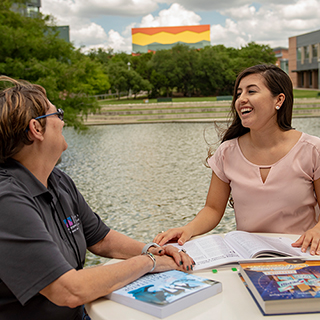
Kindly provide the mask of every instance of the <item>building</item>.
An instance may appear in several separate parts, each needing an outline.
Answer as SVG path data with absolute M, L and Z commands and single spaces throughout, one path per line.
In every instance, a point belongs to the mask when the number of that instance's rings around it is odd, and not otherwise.
M 41 0 L 26 0 L 25 4 L 14 3 L 11 8 L 12 11 L 19 13 L 24 16 L 32 18 L 36 18 L 40 12 L 41 4 Z M 58 37 L 65 40 L 65 41 L 70 42 L 70 33 L 69 26 L 57 26 L 56 29 L 59 32 Z
M 68 42 L 70 42 L 70 30 L 68 25 L 64 26 L 58 26 L 56 27 L 58 32 L 59 32 L 59 38 L 63 39 Z
M 277 59 L 276 63 L 275 63 L 276 65 L 287 73 L 288 73 L 288 61 L 289 63 L 288 54 L 288 48 L 281 47 L 277 47 L 273 49 L 273 50 Z
M 292 37 L 289 38 L 289 75 L 292 81 L 295 88 L 307 88 L 320 89 L 320 71 L 319 73 L 320 65 L 320 30 Z
M 204 48 L 206 46 L 210 45 L 210 25 L 197 25 L 195 26 L 164 27 L 138 28 L 132 28 L 132 50 L 133 54 L 138 53 L 143 53 L 165 49 L 170 49 L 175 45 L 179 43 L 185 44 L 191 47 L 198 49 Z
M 21 14 L 28 17 L 36 17 L 40 11 L 41 4 L 41 0 L 27 0 L 25 4 L 23 5 L 15 3 L 13 4 L 12 9 L 12 10 Z

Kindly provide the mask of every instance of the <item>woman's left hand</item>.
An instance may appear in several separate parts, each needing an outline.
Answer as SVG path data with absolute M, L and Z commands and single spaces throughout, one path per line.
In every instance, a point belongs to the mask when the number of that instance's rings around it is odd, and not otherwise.
M 166 255 L 171 256 L 179 267 L 183 266 L 183 269 L 187 271 L 192 271 L 195 264 L 194 260 L 188 255 L 186 251 L 182 250 L 180 250 L 177 248 L 171 245 L 165 245 L 167 246 L 159 247 L 151 247 L 148 251 L 155 255 Z
M 320 255 L 320 226 L 316 225 L 316 226 L 311 229 L 310 229 L 300 236 L 298 240 L 291 245 L 294 247 L 301 247 L 301 252 L 306 252 L 310 244 L 310 254 L 313 255 Z

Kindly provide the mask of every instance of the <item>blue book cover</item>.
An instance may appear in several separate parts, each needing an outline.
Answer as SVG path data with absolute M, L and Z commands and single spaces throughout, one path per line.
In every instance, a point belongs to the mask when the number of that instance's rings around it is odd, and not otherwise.
M 160 273 L 148 274 L 127 285 L 124 287 L 115 291 L 107 296 L 110 300 L 118 302 L 153 315 L 162 318 L 188 307 L 222 291 L 222 286 L 220 282 L 179 271 L 173 270 Z

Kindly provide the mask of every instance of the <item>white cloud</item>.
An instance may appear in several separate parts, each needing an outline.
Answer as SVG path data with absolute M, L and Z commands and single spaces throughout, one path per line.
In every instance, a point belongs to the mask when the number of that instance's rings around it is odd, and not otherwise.
M 224 10 L 230 8 L 234 8 L 236 9 L 241 6 L 254 4 L 259 5 L 269 5 L 270 3 L 281 4 L 290 4 L 298 0 L 277 0 L 279 1 L 271 0 L 258 0 L 254 1 L 242 0 L 222 0 L 224 1 L 218 0 L 176 0 L 172 1 L 168 0 L 159 0 L 158 3 L 167 3 L 169 4 L 174 3 L 178 3 L 186 8 L 186 9 L 191 10 L 198 12 L 203 11 L 215 11 Z
M 91 1 L 83 0 L 42 0 L 42 12 L 48 13 L 53 12 L 57 15 L 65 18 L 71 15 L 75 15 L 79 17 L 92 18 L 102 16 L 111 16 L 115 15 L 120 16 L 128 16 L 128 17 L 144 15 L 157 9 L 158 5 L 156 0 L 89 0 Z
M 218 11 L 220 12 L 220 13 L 233 19 L 242 20 L 246 20 L 251 19 L 256 15 L 257 11 L 255 7 L 251 5 L 246 4 L 246 5 L 239 7 L 235 8 L 235 7 L 228 8 L 228 9 Z
M 297 20 L 318 19 L 320 16 L 320 5 L 319 1 L 315 0 L 301 0 L 294 4 L 291 4 L 285 7 L 281 7 L 283 15 L 284 20 Z
M 179 4 L 173 3 L 169 9 L 165 9 L 160 11 L 158 16 L 156 18 L 151 14 L 146 15 L 148 16 L 143 17 L 139 27 L 148 27 L 171 26 L 194 25 L 199 25 L 201 20 L 200 16 L 191 11 L 187 10 Z
M 137 25 L 137 23 L 132 23 L 128 25 L 122 33 L 123 36 L 128 37 L 130 36 L 131 38 L 131 29 L 136 27 Z
M 299 34 L 315 30 L 319 28 L 320 12 L 320 0 L 300 0 L 293 4 L 287 5 L 275 3 L 269 3 L 257 9 L 253 6 L 247 4 L 241 7 L 228 9 L 219 11 L 221 14 L 227 17 L 225 26 L 211 25 L 211 36 L 212 44 L 222 43 L 227 46 L 239 47 L 251 41 L 254 41 L 261 44 L 268 44 L 272 47 L 283 46 L 288 47 L 288 38 Z M 225 36 L 223 40 L 221 35 Z
M 130 38 L 126 38 L 122 36 L 117 32 L 113 30 L 109 30 L 106 40 L 98 44 L 88 45 L 86 47 L 82 48 L 82 52 L 87 52 L 91 50 L 92 49 L 96 49 L 101 48 L 107 51 L 109 49 L 113 49 L 114 52 L 125 52 L 130 53 L 132 49 L 131 36 Z
M 202 24 L 201 11 L 219 10 L 220 14 L 225 17 L 225 24 L 215 24 L 205 21 L 211 24 L 211 44 L 223 44 L 228 47 L 240 47 L 252 41 L 262 44 L 268 44 L 272 47 L 281 46 L 288 46 L 288 38 L 294 36 L 319 29 L 320 13 L 320 0 L 258 0 L 252 3 L 245 0 L 179 0 L 173 1 L 165 0 L 42 0 L 42 13 L 52 13 L 58 25 L 69 25 L 71 41 L 77 46 L 86 45 L 87 48 L 98 47 L 107 48 L 111 47 L 116 51 L 122 51 L 131 52 L 131 27 L 146 27 L 195 25 Z M 108 16 L 126 16 L 131 17 L 127 24 L 118 29 L 112 24 L 108 25 Z M 168 4 L 168 8 L 154 13 L 160 3 Z M 96 23 L 105 17 L 103 26 Z M 132 17 L 136 17 L 134 23 Z M 123 17 L 121 21 L 125 21 Z M 115 19 L 111 19 L 114 23 Z
M 236 23 L 230 19 L 226 19 L 226 25 L 227 26 L 223 27 L 220 25 L 212 25 L 210 30 L 211 36 L 211 43 L 214 45 L 223 44 L 227 47 L 236 47 L 238 48 L 245 45 L 249 40 L 251 38 L 244 33 L 239 30 Z
M 122 37 L 119 33 L 114 31 L 115 30 L 110 30 L 109 34 L 108 45 L 114 49 L 114 51 L 131 51 L 132 47 L 131 41 L 131 37 L 130 39 Z
M 184 7 L 194 11 L 202 11 L 219 10 L 231 7 L 233 6 L 236 7 L 240 6 L 248 2 L 247 0 L 223 0 L 225 1 L 217 0 L 177 0 L 173 1 L 163 1 L 161 2 L 172 3 L 178 3 Z
M 70 37 L 76 42 L 78 46 L 87 45 L 85 46 L 97 45 L 106 41 L 107 39 L 107 35 L 105 31 L 101 26 L 94 23 L 89 23 L 91 24 L 81 26 L 79 29 L 76 29 L 72 28 L 70 32 Z

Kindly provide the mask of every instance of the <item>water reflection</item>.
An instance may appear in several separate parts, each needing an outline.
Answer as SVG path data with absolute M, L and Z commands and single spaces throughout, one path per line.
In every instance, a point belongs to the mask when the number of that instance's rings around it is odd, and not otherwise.
M 115 125 L 91 127 L 86 132 L 78 134 L 71 128 L 65 128 L 64 134 L 69 146 L 62 156 L 62 161 L 58 166 L 73 178 L 77 186 L 93 210 L 112 228 L 144 242 L 150 242 L 156 233 L 171 227 L 183 225 L 192 219 L 204 205 L 211 176 L 211 170 L 205 167 L 204 163 L 207 153 L 207 145 L 204 139 L 203 132 L 207 129 L 206 139 L 210 142 L 217 141 L 212 125 L 207 123 L 168 123 L 163 124 Z M 319 119 L 294 119 L 294 128 L 315 135 L 320 136 Z M 227 232 L 236 228 L 232 209 L 228 208 L 224 217 L 218 228 L 212 232 Z M 97 264 L 106 261 L 88 253 L 87 265 Z

